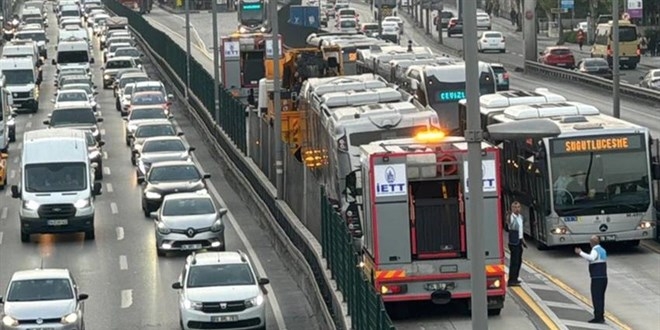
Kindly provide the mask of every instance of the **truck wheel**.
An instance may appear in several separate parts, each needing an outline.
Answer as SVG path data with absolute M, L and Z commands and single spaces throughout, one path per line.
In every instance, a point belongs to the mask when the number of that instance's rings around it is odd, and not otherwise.
M 496 308 L 494 309 L 488 309 L 488 315 L 491 316 L 499 316 L 501 313 L 501 308 Z
M 33 113 L 37 113 L 39 108 L 39 102 L 37 101 L 34 106 L 32 110 Z
M 30 233 L 26 233 L 22 231 L 21 232 L 21 242 L 26 243 L 30 242 Z

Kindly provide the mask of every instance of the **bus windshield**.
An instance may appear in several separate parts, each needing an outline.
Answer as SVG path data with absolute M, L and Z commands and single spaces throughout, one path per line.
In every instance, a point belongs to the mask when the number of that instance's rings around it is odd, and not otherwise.
M 620 135 L 604 137 L 588 137 L 565 139 L 556 139 L 552 141 L 552 151 L 550 163 L 552 174 L 552 185 L 554 200 L 554 208 L 559 216 L 570 216 L 644 212 L 648 209 L 650 202 L 648 161 L 643 135 Z M 627 159 L 633 159 L 638 160 L 631 162 L 621 161 Z
M 89 53 L 84 50 L 80 51 L 63 51 L 57 53 L 57 63 L 63 64 L 74 63 L 84 63 L 89 61 Z

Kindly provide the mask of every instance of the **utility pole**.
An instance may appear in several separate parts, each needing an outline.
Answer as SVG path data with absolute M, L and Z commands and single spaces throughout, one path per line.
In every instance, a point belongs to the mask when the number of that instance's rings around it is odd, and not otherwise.
M 557 14 L 558 32 L 559 40 L 562 41 L 563 39 L 563 34 L 562 17 L 563 9 L 561 4 L 561 0 L 559 0 L 557 1 L 558 5 L 557 8 L 559 9 Z
M 213 46 L 214 86 L 214 115 L 216 124 L 220 125 L 220 117 L 219 88 L 220 84 L 219 61 L 218 33 L 217 10 L 218 4 L 216 2 L 220 0 L 212 0 L 212 22 L 213 26 L 212 30 L 213 36 Z
M 444 6 L 441 2 L 439 10 L 437 12 L 437 18 L 438 16 L 437 24 L 437 28 L 439 37 L 438 38 L 439 44 L 443 44 L 443 36 L 442 17 L 442 11 L 444 10 Z
M 274 95 L 273 100 L 275 109 L 274 132 L 275 153 L 274 157 L 275 161 L 276 182 L 276 198 L 279 199 L 283 198 L 282 194 L 283 186 L 283 160 L 281 126 L 282 119 L 281 96 L 280 62 L 279 33 L 277 6 L 278 1 L 268 1 L 271 6 L 270 11 L 271 17 L 273 58 L 274 70 L 273 85 Z
M 186 35 L 186 88 L 185 95 L 186 101 L 189 105 L 190 89 L 190 68 L 191 48 L 190 25 L 190 0 L 185 0 L 185 13 Z
M 469 192 L 467 228 L 468 250 L 468 256 L 471 262 L 471 286 L 472 290 L 471 305 L 471 311 L 472 329 L 488 330 L 487 299 L 485 253 L 483 223 L 484 211 L 483 198 L 482 167 L 481 144 L 483 140 L 483 132 L 481 128 L 481 123 L 479 101 L 480 94 L 479 81 L 480 74 L 477 47 L 477 34 L 476 1 L 463 1 L 463 44 L 466 79 L 467 115 L 467 129 L 465 133 L 465 137 L 468 144 L 468 182 Z
M 619 53 L 620 49 L 619 40 L 619 4 L 618 0 L 612 0 L 613 33 L 613 58 L 612 62 L 613 76 L 613 116 L 616 118 L 620 118 L 620 71 L 620 62 Z

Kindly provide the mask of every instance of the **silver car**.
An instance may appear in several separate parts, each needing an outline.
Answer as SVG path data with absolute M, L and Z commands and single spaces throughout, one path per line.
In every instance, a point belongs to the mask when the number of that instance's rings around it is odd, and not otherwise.
M 205 191 L 178 193 L 166 195 L 161 206 L 157 211 L 150 214 L 155 222 L 156 249 L 159 256 L 163 256 L 168 251 L 184 251 L 206 249 L 225 251 L 224 226 L 222 217 L 227 213 L 227 209 L 217 209 L 210 195 Z
M 83 316 L 84 306 L 84 301 L 88 298 L 87 294 L 79 293 L 77 285 L 70 272 L 66 269 L 38 269 L 15 272 L 10 281 L 5 297 L 0 297 L 0 304 L 4 304 L 0 315 L 3 329 L 8 330 L 19 329 L 23 330 L 34 329 L 79 330 L 85 329 Z
M 137 160 L 136 156 L 141 152 L 144 143 L 146 139 L 155 137 L 178 136 L 184 136 L 183 132 L 178 132 L 173 123 L 168 120 L 155 120 L 147 122 L 138 125 L 133 135 L 133 139 L 131 139 L 131 161 L 133 165 L 137 165 Z
M 166 161 L 192 161 L 190 153 L 196 149 L 192 147 L 186 148 L 185 144 L 181 138 L 177 136 L 169 137 L 157 137 L 147 138 L 142 145 L 140 153 L 136 156 L 138 165 L 138 176 L 145 176 L 151 166 L 155 163 Z
M 126 145 L 130 146 L 133 135 L 135 130 L 139 124 L 153 120 L 164 119 L 170 119 L 174 116 L 167 115 L 162 107 L 152 107 L 147 106 L 134 109 L 129 113 L 127 117 L 122 117 L 125 121 L 125 130 L 124 128 Z

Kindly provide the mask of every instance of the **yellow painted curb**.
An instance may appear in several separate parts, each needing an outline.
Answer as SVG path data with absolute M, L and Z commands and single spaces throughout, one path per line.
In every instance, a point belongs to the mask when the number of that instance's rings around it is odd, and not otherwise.
M 548 329 L 553 330 L 560 330 L 560 328 L 550 317 L 539 305 L 522 287 L 510 287 L 509 290 L 516 294 L 526 305 L 538 316 Z

